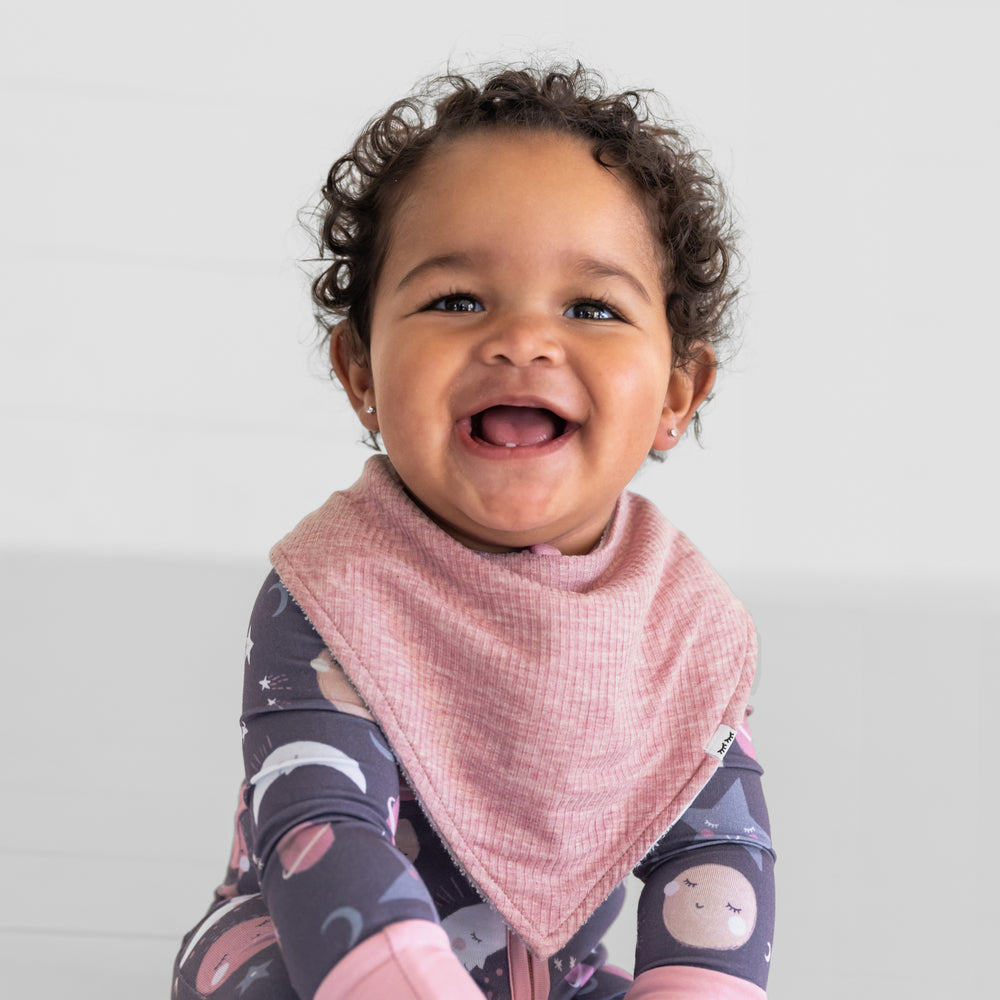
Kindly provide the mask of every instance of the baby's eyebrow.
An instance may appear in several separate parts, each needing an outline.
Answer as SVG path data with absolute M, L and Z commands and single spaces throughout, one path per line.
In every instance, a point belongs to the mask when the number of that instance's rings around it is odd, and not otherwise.
M 591 257 L 581 257 L 574 263 L 574 270 L 593 277 L 617 277 L 622 279 L 632 286 L 635 290 L 647 303 L 651 302 L 649 294 L 642 282 L 625 268 L 619 266 L 612 262 Z
M 610 261 L 583 255 L 571 262 L 571 269 L 583 275 L 600 278 L 614 277 L 622 279 L 632 287 L 647 303 L 651 302 L 650 295 L 642 282 L 627 269 Z M 460 268 L 472 268 L 475 264 L 474 255 L 459 251 L 434 256 L 423 260 L 408 271 L 397 285 L 397 292 L 417 278 L 430 271 Z
M 420 262 L 403 276 L 397 286 L 397 291 L 402 289 L 409 283 L 424 273 L 434 270 L 454 268 L 470 268 L 473 264 L 473 260 L 470 254 L 462 252 L 456 252 L 434 256 Z

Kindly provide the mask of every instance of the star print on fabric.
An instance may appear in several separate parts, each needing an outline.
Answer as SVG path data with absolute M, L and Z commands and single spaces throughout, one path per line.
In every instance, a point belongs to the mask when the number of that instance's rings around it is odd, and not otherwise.
M 241 997 L 252 983 L 260 979 L 269 978 L 268 968 L 271 963 L 270 960 L 262 964 L 251 966 L 248 970 L 246 975 L 236 988 L 238 993 Z
M 557 971 L 561 972 L 563 970 L 563 966 L 561 958 L 556 957 L 553 962 L 554 965 Z
M 268 698 L 267 703 L 268 707 L 281 707 L 276 699 L 278 695 L 284 692 L 292 691 L 293 687 L 289 683 L 287 674 L 281 673 L 275 673 L 266 675 L 258 681 L 261 692 L 268 692 L 272 697 Z
M 251 637 L 250 630 L 248 630 L 245 643 L 245 656 L 246 662 L 249 666 L 251 651 L 254 644 Z
M 772 845 L 769 836 L 756 822 L 750 814 L 742 782 L 737 779 L 718 802 L 709 809 L 690 807 L 682 817 L 682 822 L 696 831 L 699 838 L 738 841 L 765 849 L 770 849 Z
M 248 734 L 248 729 L 246 725 L 245 721 L 241 720 L 240 724 L 241 734 L 241 740 L 245 740 L 245 739 Z

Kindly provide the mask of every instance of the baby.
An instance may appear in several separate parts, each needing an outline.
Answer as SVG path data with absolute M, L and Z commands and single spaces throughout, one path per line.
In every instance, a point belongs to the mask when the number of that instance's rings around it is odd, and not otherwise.
M 653 115 L 641 93 L 606 94 L 596 73 L 574 69 L 505 69 L 478 81 L 447 75 L 373 120 L 328 175 L 319 229 L 325 267 L 312 288 L 335 374 L 371 440 L 382 448 L 355 485 L 334 495 L 279 543 L 249 624 L 242 726 L 246 771 L 229 871 L 207 915 L 186 937 L 176 963 L 174 998 L 537 1000 L 764 997 L 773 925 L 773 857 L 758 767 L 744 722 L 757 645 L 749 616 L 690 542 L 627 485 L 646 460 L 678 445 L 713 388 L 717 347 L 727 333 L 731 236 L 720 186 L 680 131 Z M 634 974 L 610 966 L 601 939 L 623 905 L 622 879 L 632 870 L 642 881 Z

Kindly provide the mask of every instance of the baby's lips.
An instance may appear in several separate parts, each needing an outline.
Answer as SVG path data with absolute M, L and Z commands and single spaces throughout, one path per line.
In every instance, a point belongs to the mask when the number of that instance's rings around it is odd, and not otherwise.
M 495 446 L 526 446 L 542 444 L 578 428 L 579 424 L 571 415 L 581 410 L 580 404 L 573 401 L 576 397 L 569 389 L 557 390 L 550 385 L 535 392 L 522 380 L 506 389 L 494 378 L 490 383 L 471 388 L 464 396 L 465 402 L 459 412 L 458 426 L 473 438 Z

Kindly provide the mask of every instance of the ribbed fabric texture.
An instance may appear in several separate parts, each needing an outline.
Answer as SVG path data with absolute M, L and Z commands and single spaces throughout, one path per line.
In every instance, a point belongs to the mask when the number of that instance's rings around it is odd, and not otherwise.
M 750 616 L 696 549 L 646 499 L 625 493 L 599 547 L 583 557 L 518 552 L 491 556 L 466 548 L 442 531 L 408 498 L 387 458 L 369 460 L 359 481 L 307 517 L 271 551 L 273 565 L 366 702 L 394 749 L 419 799 L 460 865 L 533 952 L 544 958 L 559 949 L 686 808 L 718 764 L 704 749 L 722 722 L 736 729 L 743 718 L 757 648 Z

